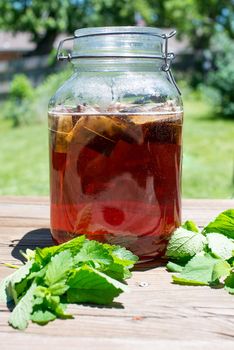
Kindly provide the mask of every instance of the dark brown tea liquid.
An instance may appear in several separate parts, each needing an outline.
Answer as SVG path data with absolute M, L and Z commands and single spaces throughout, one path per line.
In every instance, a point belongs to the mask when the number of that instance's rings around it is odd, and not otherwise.
M 146 115 L 117 114 L 93 115 L 75 113 L 71 114 L 59 113 L 49 113 L 50 143 L 51 216 L 51 229 L 53 238 L 58 244 L 82 234 L 91 239 L 125 246 L 143 259 L 151 259 L 164 254 L 168 239 L 171 234 L 180 224 L 181 213 L 180 192 L 181 164 L 181 145 L 182 113 L 166 113 Z

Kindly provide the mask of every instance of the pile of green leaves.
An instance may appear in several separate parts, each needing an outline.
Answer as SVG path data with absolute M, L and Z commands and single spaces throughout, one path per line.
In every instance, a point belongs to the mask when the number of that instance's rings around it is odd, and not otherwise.
M 28 249 L 23 254 L 27 260 L 25 264 L 3 280 L 0 285 L 0 298 L 7 303 L 13 303 L 15 306 L 9 318 L 9 322 L 14 328 L 23 329 L 27 327 L 29 320 L 42 325 L 59 318 L 65 319 L 72 318 L 71 314 L 66 313 L 66 306 L 70 303 L 81 303 L 110 304 L 114 298 L 124 291 L 127 291 L 127 286 L 123 281 L 131 276 L 129 269 L 133 267 L 138 258 L 129 251 L 119 246 L 104 244 L 86 239 L 85 236 L 80 236 L 66 243 L 57 246 L 47 247 L 42 249 L 38 248 L 33 251 Z
M 230 294 L 234 294 L 234 209 L 230 209 L 221 213 L 215 220 L 210 222 L 201 232 L 194 222 L 190 221 L 186 221 L 182 226 L 175 231 L 170 240 L 168 245 L 166 254 L 172 261 L 168 262 L 167 267 L 169 271 L 179 273 L 172 276 L 174 283 L 190 285 L 204 285 L 215 286 L 219 285 L 224 287 Z

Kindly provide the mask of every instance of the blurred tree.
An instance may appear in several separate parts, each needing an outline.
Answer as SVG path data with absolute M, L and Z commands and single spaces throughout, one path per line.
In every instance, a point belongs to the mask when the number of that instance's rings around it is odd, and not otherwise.
M 39 0 L 0 0 L 0 27 L 14 31 L 24 31 L 31 32 L 33 41 L 37 43 L 36 54 L 42 54 L 49 53 L 52 48 L 55 39 L 58 33 L 65 32 L 73 32 L 76 28 L 91 26 L 128 25 L 135 25 L 137 16 L 143 19 L 141 23 L 161 27 L 176 27 L 180 36 L 185 35 L 189 38 L 198 56 L 200 55 L 200 51 L 209 48 L 210 39 L 215 32 L 221 30 L 225 30 L 230 36 L 234 37 L 234 0 L 156 0 L 51 0 L 47 1 Z
M 158 13 L 157 19 L 165 26 L 172 26 L 177 28 L 180 35 L 184 35 L 188 36 L 194 48 L 205 48 L 209 47 L 209 41 L 215 32 L 222 29 L 227 31 L 230 35 L 234 35 L 234 0 L 182 0 L 184 1 L 176 0 L 165 0 L 160 2 L 162 3 L 161 13 Z M 156 1 L 152 0 L 149 0 L 151 5 Z
M 0 22 L 0 28 L 16 32 L 20 31 L 32 33 L 32 39 L 37 45 L 34 54 L 46 54 L 50 52 L 53 46 L 54 41 L 59 32 L 72 32 L 77 28 L 90 26 L 117 25 L 133 25 L 135 21 L 134 17 L 137 10 L 148 22 L 151 17 L 151 9 L 146 0 L 139 0 L 132 1 L 126 0 L 51 0 L 47 1 L 39 0 L 0 0 L 0 11 L 1 15 Z
M 0 11 L 1 15 L 0 22 L 0 28 L 11 30 L 15 32 L 21 31 L 26 32 L 30 32 L 32 35 L 32 40 L 37 43 L 36 53 L 43 54 L 50 52 L 54 41 L 58 33 L 66 30 L 68 26 L 68 11 L 70 4 L 70 0 L 51 0 L 47 1 L 39 0 L 0 0 Z
M 197 85 L 203 80 L 204 76 L 211 67 L 210 63 L 212 54 L 210 51 L 211 40 L 216 33 L 221 32 L 225 32 L 229 37 L 234 38 L 234 0 L 183 0 L 167 0 L 162 1 L 163 7 L 163 11 L 161 11 L 161 17 L 159 13 L 157 17 L 162 19 L 162 25 L 171 27 L 172 26 L 177 28 L 180 37 L 186 36 L 189 40 L 193 51 L 193 59 L 194 73 L 192 76 L 192 85 Z M 151 4 L 155 2 L 152 0 Z

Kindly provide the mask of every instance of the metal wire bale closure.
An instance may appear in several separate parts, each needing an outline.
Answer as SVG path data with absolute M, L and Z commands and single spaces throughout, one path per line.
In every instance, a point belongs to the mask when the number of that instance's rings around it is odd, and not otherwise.
M 60 41 L 57 51 L 57 60 L 63 61 L 66 60 L 70 61 L 74 59 L 112 58 L 133 58 L 154 59 L 160 59 L 164 61 L 161 69 L 167 73 L 168 78 L 171 82 L 176 88 L 179 94 L 181 93 L 176 83 L 171 71 L 170 67 L 172 61 L 175 57 L 174 53 L 168 51 L 168 40 L 176 34 L 175 30 L 167 34 L 161 34 L 141 32 L 128 31 L 124 32 L 118 31 L 114 31 L 110 33 L 102 33 L 86 34 L 82 34 L 82 36 L 78 36 L 68 37 Z M 80 37 L 87 37 L 107 35 L 119 35 L 122 34 L 130 34 L 145 35 L 149 36 L 149 35 L 158 37 L 164 40 L 164 49 L 162 55 L 153 55 L 131 54 L 120 54 L 116 55 L 110 54 L 95 54 L 89 55 L 81 54 L 83 55 L 77 54 L 74 55 L 67 51 L 67 55 L 62 53 L 64 43 L 76 39 Z

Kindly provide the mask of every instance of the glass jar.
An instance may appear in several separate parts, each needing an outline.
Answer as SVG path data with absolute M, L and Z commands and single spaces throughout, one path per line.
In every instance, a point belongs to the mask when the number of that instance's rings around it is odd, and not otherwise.
M 168 52 L 168 40 L 176 32 L 166 35 L 160 29 L 144 27 L 106 27 L 80 29 L 75 32 L 72 54 L 65 55 L 60 42 L 58 53 L 58 59 L 69 59 L 74 65 L 74 74 L 62 85 L 51 99 L 49 105 L 51 216 L 51 230 L 54 242 L 61 243 L 82 234 L 91 239 L 125 246 L 136 254 L 143 260 L 155 258 L 164 254 L 168 239 L 176 227 L 180 226 L 181 214 L 181 140 L 183 111 L 181 97 L 170 70 L 170 64 L 174 54 Z

